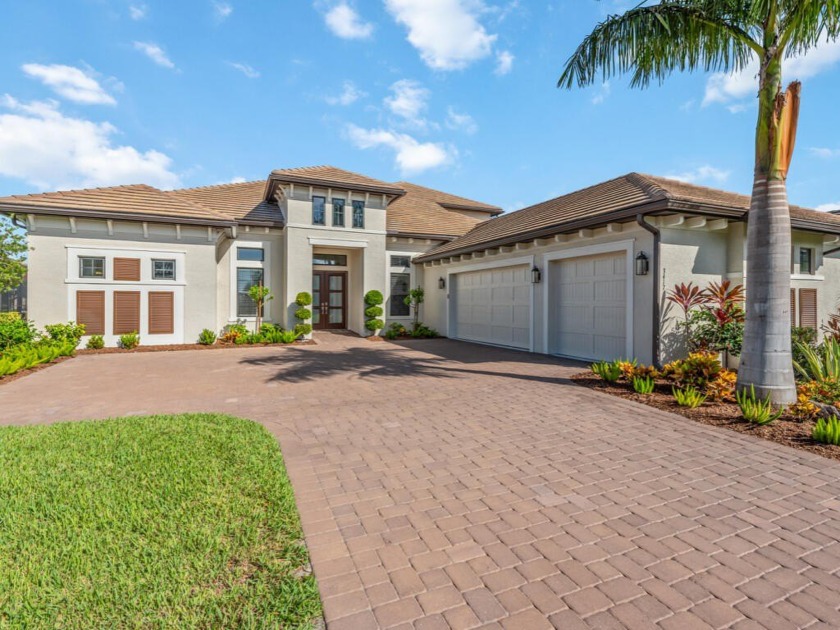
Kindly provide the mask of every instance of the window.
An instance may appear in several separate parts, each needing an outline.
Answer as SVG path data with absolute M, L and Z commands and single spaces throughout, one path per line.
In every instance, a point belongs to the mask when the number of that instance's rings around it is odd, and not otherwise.
M 406 268 L 410 266 L 410 256 L 391 256 L 390 261 L 391 267 L 395 267 Z
M 326 201 L 325 197 L 317 196 L 313 196 L 312 200 L 313 208 L 313 224 L 318 225 L 325 225 L 325 215 Z
M 404 300 L 408 296 L 410 284 L 410 274 L 406 273 L 391 273 L 390 278 L 391 289 L 390 296 L 390 304 L 389 313 L 391 317 L 406 317 L 410 315 L 410 307 L 406 304 Z
M 256 268 L 237 268 L 237 317 L 256 317 L 257 313 L 256 303 L 252 299 L 249 294 L 249 289 L 253 286 L 261 285 L 263 281 L 263 270 Z
M 815 273 L 814 268 L 814 250 L 810 248 L 799 248 L 799 262 L 798 273 L 804 275 L 812 275 Z
M 175 260 L 152 260 L 152 278 L 155 280 L 176 280 L 176 264 Z
M 333 227 L 345 227 L 345 199 L 333 198 L 332 202 L 333 208 L 332 223 Z
M 237 260 L 244 261 L 249 261 L 260 262 L 264 261 L 264 250 L 260 248 L 239 247 L 237 250 Z
M 82 278 L 105 278 L 105 257 L 80 257 L 79 260 L 80 264 L 79 275 Z
M 313 265 L 324 266 L 347 266 L 347 255 L 329 254 L 313 254 Z
M 364 201 L 353 201 L 352 204 L 353 211 L 352 222 L 352 228 L 365 228 L 364 212 L 365 213 Z

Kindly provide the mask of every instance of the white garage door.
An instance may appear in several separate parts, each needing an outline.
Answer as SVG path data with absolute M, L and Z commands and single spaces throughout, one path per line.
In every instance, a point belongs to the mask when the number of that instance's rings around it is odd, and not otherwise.
M 549 291 L 549 340 L 551 352 L 555 354 L 586 359 L 607 360 L 626 358 L 627 273 L 625 252 L 573 258 L 552 262 L 549 277 L 550 284 Z
M 530 349 L 531 299 L 530 267 L 523 265 L 454 274 L 450 293 L 454 331 L 453 337 L 464 340 L 525 349 Z

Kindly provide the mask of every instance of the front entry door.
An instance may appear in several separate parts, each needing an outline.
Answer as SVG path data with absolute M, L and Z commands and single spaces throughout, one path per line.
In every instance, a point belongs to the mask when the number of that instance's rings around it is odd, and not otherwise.
M 313 271 L 313 319 L 313 329 L 346 329 L 346 282 L 347 276 L 346 272 L 322 271 Z

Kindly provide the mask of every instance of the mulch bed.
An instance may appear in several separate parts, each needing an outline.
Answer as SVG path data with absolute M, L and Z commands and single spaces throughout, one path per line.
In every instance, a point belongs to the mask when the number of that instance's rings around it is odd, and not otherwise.
M 53 361 L 48 363 L 44 363 L 27 369 L 21 370 L 11 375 L 0 377 L 0 386 L 4 385 L 24 377 L 30 374 L 37 372 L 68 360 L 74 358 L 70 356 L 62 356 L 64 357 L 59 357 Z
M 649 395 L 636 394 L 628 384 L 610 384 L 595 376 L 590 371 L 573 375 L 571 379 L 575 384 L 634 401 L 665 411 L 677 414 L 703 424 L 719 427 L 771 441 L 787 446 L 807 451 L 828 458 L 840 460 L 840 446 L 826 445 L 814 442 L 811 436 L 812 421 L 799 421 L 789 416 L 784 416 L 769 425 L 760 426 L 751 424 L 742 419 L 738 405 L 734 403 L 722 402 L 707 402 L 694 410 L 677 405 L 671 393 L 671 384 L 663 381 L 657 382 L 655 392 Z

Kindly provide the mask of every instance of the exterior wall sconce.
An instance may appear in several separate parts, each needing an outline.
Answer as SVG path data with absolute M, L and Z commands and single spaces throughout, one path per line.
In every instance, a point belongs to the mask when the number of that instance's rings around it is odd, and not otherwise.
M 531 271 L 531 279 L 533 284 L 539 284 L 541 281 L 541 271 L 535 264 Z
M 438 283 L 439 289 L 443 290 L 444 289 L 446 288 L 446 281 L 444 277 L 440 277 Z
M 640 251 L 635 260 L 635 275 L 639 276 L 643 276 L 648 274 L 649 270 L 649 260 L 646 254 Z

